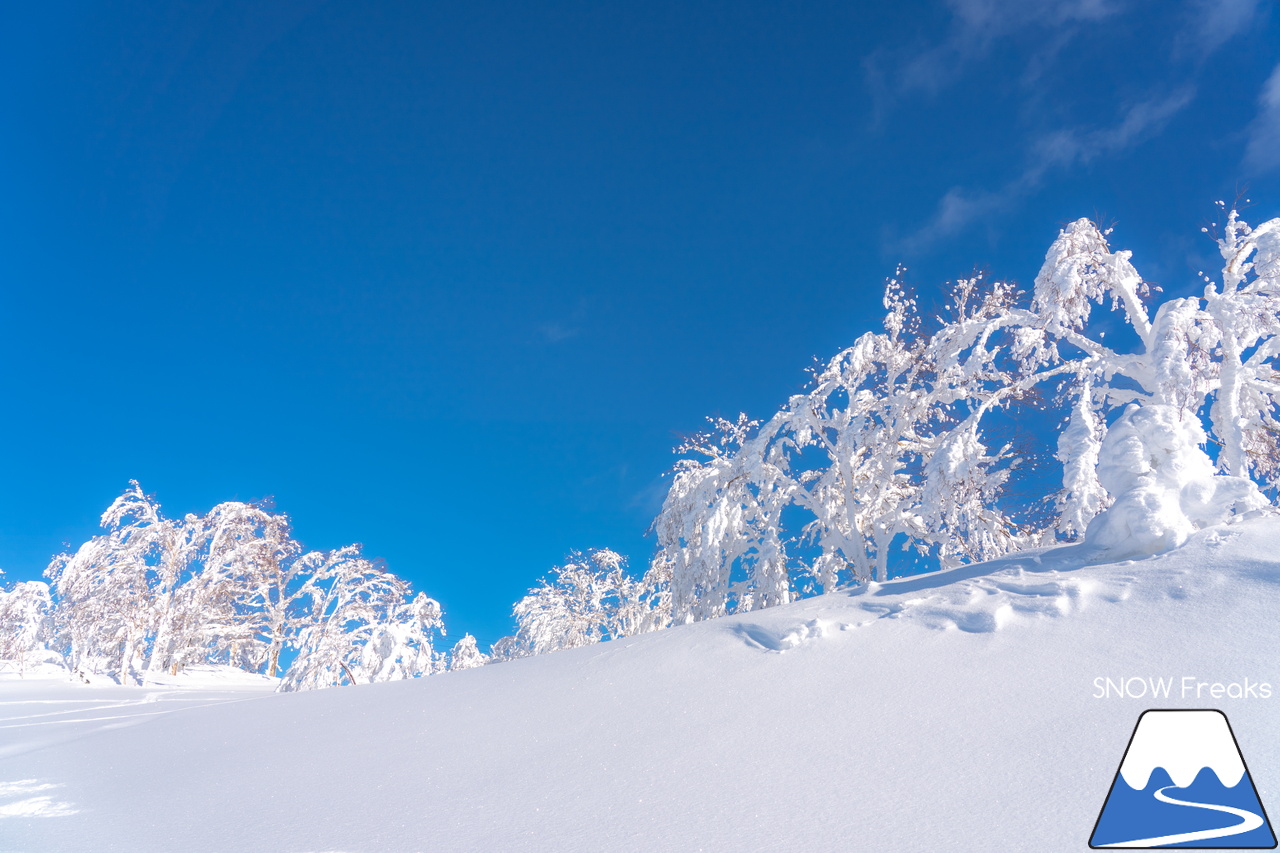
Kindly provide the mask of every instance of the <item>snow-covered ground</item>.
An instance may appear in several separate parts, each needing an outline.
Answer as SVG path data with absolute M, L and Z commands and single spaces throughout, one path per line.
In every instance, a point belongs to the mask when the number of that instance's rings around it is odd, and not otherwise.
M 1263 804 L 1280 814 L 1280 520 L 1270 518 L 1199 532 L 1179 551 L 1140 561 L 1085 565 L 1098 557 L 1080 548 L 1061 548 L 580 649 L 414 681 L 276 695 L 267 683 L 191 683 L 129 689 L 27 679 L 0 681 L 0 849 L 10 851 L 787 851 L 1084 850 L 1135 723 L 1146 708 L 1220 708 L 1230 720 Z M 1106 680 L 1146 696 L 1105 698 Z M 1151 698 L 1151 679 L 1164 679 L 1170 695 Z

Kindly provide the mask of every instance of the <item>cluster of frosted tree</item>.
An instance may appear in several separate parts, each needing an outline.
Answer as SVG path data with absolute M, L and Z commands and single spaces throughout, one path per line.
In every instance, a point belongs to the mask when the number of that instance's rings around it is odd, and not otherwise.
M 581 646 L 655 630 L 670 624 L 669 580 L 659 566 L 652 567 L 640 580 L 633 579 L 626 570 L 624 557 L 608 549 L 597 549 L 584 554 L 576 551 L 565 564 L 554 569 L 552 577 L 545 580 L 514 606 L 517 634 L 500 639 L 492 649 L 492 660 L 499 661 Z
M 281 689 L 294 690 L 415 677 L 444 669 L 443 656 L 434 651 L 433 642 L 443 631 L 439 604 L 423 594 L 411 597 L 407 583 L 362 556 L 357 545 L 330 551 L 304 551 L 292 537 L 288 518 L 257 503 L 226 502 L 202 516 L 191 514 L 182 519 L 168 519 L 135 482 L 101 517 L 104 533 L 83 544 L 75 553 L 56 556 L 45 573 L 52 583 L 28 582 L 0 595 L 0 634 L 12 648 L 0 649 L 0 658 L 19 660 L 33 649 L 51 648 L 61 652 L 71 672 L 107 674 L 122 684 L 145 683 L 160 673 L 175 674 L 194 664 L 223 664 L 282 679 Z
M 0 589 L 0 671 L 10 670 L 21 676 L 31 667 L 42 663 L 50 654 L 44 643 L 52 634 L 50 591 L 47 584 L 38 581 L 18 582 L 11 591 Z
M 713 419 L 713 430 L 685 441 L 662 511 L 654 523 L 659 549 L 643 578 L 635 580 L 612 550 L 575 554 L 514 607 L 518 631 L 483 654 L 468 634 L 449 653 L 449 669 L 460 669 L 627 636 L 679 623 L 770 606 L 843 585 L 884 581 L 891 573 L 992 559 L 1018 549 L 1080 539 L 1116 558 L 1156 553 L 1181 544 L 1196 530 L 1264 509 L 1280 490 L 1280 218 L 1252 229 L 1231 210 L 1216 241 L 1224 262 L 1220 279 L 1205 277 L 1202 295 L 1157 300 L 1124 251 L 1111 251 L 1106 233 L 1084 218 L 1065 227 L 1051 247 L 1030 294 L 981 276 L 956 282 L 941 316 L 927 324 L 898 276 L 886 286 L 883 331 L 867 333 L 816 371 L 810 390 L 792 397 L 769 421 Z M 113 673 L 124 683 L 198 662 L 221 662 L 276 676 L 285 649 L 294 656 L 283 683 L 293 689 L 417 676 L 445 667 L 432 648 L 433 631 L 443 634 L 438 605 L 350 549 L 304 553 L 290 537 L 287 520 L 253 504 L 224 503 L 205 516 L 168 521 L 134 484 L 102 517 L 107 531 L 48 569 L 54 585 L 20 584 L 0 599 L 0 660 L 52 640 L 75 668 Z M 1052 460 L 1016 436 L 1058 433 Z
M 883 581 L 902 563 L 915 570 L 991 559 L 1022 548 L 1083 539 L 1113 559 L 1155 553 L 1177 546 L 1196 530 L 1260 510 L 1280 488 L 1280 219 L 1252 229 L 1232 211 L 1217 242 L 1225 264 L 1219 282 L 1206 278 L 1202 296 L 1157 300 L 1124 251 L 1111 251 L 1106 233 L 1086 219 L 1071 223 L 1051 246 L 1031 293 L 979 276 L 955 283 L 942 317 L 927 332 L 916 302 L 896 276 L 886 286 L 883 331 L 866 334 L 816 372 L 810 391 L 795 396 L 768 421 L 712 419 L 713 430 L 685 441 L 662 512 L 654 523 L 660 550 L 639 582 L 622 571 L 623 559 L 609 550 L 575 556 L 515 606 L 518 632 L 494 645 L 493 661 L 569 648 L 685 622 L 770 606 L 846 584 Z M 1058 432 L 1052 460 L 1009 435 L 1019 423 L 1030 433 Z
M 677 623 L 765 607 L 844 584 L 885 580 L 899 559 L 941 567 L 990 559 L 1020 548 L 1082 538 L 1117 555 L 1155 553 L 1180 544 L 1196 529 L 1260 509 L 1279 487 L 1280 219 L 1252 229 L 1232 210 L 1217 241 L 1225 264 L 1219 282 L 1205 277 L 1203 295 L 1157 301 L 1125 251 L 1111 251 L 1105 232 L 1083 218 L 1065 227 L 1051 247 L 1031 293 L 978 277 L 957 282 L 936 328 L 927 331 L 914 300 L 896 277 L 887 284 L 883 332 L 869 332 L 815 373 L 814 383 L 766 422 L 714 420 L 714 431 L 688 441 L 655 528 L 660 546 L 654 563 L 670 578 L 670 612 Z M 1015 425 L 1036 422 L 1058 429 L 1055 475 L 1010 437 Z

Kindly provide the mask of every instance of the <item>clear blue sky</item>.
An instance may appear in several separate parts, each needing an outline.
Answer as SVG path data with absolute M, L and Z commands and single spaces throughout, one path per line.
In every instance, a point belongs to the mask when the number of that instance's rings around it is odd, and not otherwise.
M 135 478 L 174 516 L 228 500 L 273 496 L 309 548 L 355 543 L 443 603 L 451 637 L 472 631 L 485 645 L 510 630 L 510 605 L 571 549 L 612 546 L 643 568 L 677 434 L 698 430 L 707 414 L 767 416 L 805 383 L 804 368 L 876 325 L 882 281 L 902 261 L 924 295 L 976 266 L 1029 284 L 1059 224 L 1083 215 L 1105 217 L 1146 277 L 1177 293 L 1213 264 L 1213 246 L 1198 229 L 1247 186 L 1254 222 L 1280 214 L 1280 6 L 1273 0 L 959 0 L 882 3 L 664 2 L 6 3 L 0 10 L 0 417 L 0 564 L 10 580 L 37 578 L 53 553 L 95 534 L 98 514 Z

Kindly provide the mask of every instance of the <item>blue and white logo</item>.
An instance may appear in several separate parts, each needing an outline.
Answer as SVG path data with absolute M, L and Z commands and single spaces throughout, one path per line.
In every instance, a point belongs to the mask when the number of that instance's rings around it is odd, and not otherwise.
M 1278 844 L 1226 717 L 1218 710 L 1148 710 L 1141 715 L 1095 826 L 1090 842 L 1090 848 L 1200 848 L 1273 849 Z

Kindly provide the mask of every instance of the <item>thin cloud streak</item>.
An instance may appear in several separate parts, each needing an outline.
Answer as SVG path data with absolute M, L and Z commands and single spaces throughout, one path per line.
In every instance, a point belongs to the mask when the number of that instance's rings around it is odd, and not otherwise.
M 996 214 L 1021 200 L 1041 186 L 1050 171 L 1088 164 L 1103 157 L 1114 155 L 1136 146 L 1159 134 L 1171 119 L 1194 99 L 1195 90 L 1187 86 L 1162 98 L 1140 102 L 1130 108 L 1119 123 L 1111 127 L 1090 130 L 1064 129 L 1042 136 L 1032 144 L 1029 161 L 1020 174 L 997 191 L 967 190 L 961 187 L 951 187 L 939 202 L 934 214 L 924 226 L 904 238 L 891 242 L 890 249 L 906 254 L 918 254 L 940 241 L 958 234 L 980 219 Z M 1280 70 L 1273 77 L 1278 103 L 1280 99 Z M 1276 122 L 1280 125 L 1280 103 L 1276 110 Z
M 1096 21 L 1116 13 L 1120 4 L 1110 0 L 994 0 L 948 0 L 947 4 L 963 26 L 970 29 L 1001 33 L 1033 25 L 1052 27 L 1079 21 Z
M 1264 85 L 1259 98 L 1259 112 L 1250 126 L 1245 156 L 1245 165 L 1256 172 L 1267 172 L 1280 167 L 1280 65 L 1277 65 Z
M 1182 38 L 1183 45 L 1192 44 L 1191 52 L 1198 53 L 1202 59 L 1214 53 L 1230 40 L 1245 31 L 1257 16 L 1260 4 L 1259 0 L 1200 0 L 1191 6 L 1188 24 Z
M 905 51 L 878 51 L 863 60 L 866 81 L 878 102 L 885 102 L 894 97 L 918 93 L 935 94 L 954 82 L 969 63 L 987 53 L 995 41 L 1029 29 L 1038 29 L 1051 32 L 1049 52 L 1056 53 L 1072 38 L 1077 25 L 1101 20 L 1120 12 L 1120 3 L 1110 0 L 946 0 L 953 17 L 949 33 L 941 43 L 922 49 L 913 49 L 909 58 L 904 58 Z M 898 72 L 892 76 L 887 69 L 895 66 Z
M 1024 176 L 1024 182 L 1037 184 L 1047 170 L 1053 167 L 1069 167 L 1076 164 L 1087 164 L 1101 157 L 1117 153 L 1142 143 L 1160 133 L 1172 117 L 1185 108 L 1194 99 L 1195 89 L 1186 86 L 1163 98 L 1140 102 L 1129 109 L 1120 123 L 1113 127 L 1083 132 L 1078 129 L 1068 129 L 1044 136 L 1035 144 L 1033 162 Z
M 579 329 L 575 327 L 568 326 L 558 323 L 546 323 L 538 326 L 538 330 L 546 342 L 554 344 L 570 339 L 578 335 Z

